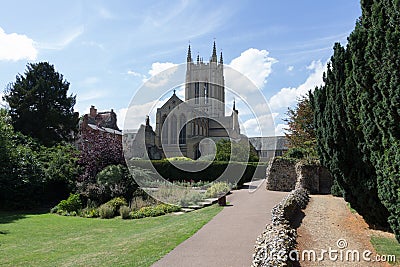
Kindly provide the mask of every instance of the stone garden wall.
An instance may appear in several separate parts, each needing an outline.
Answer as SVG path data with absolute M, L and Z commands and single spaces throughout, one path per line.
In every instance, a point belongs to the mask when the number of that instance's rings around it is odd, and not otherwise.
M 329 194 L 333 181 L 333 179 L 328 170 L 324 167 L 317 163 L 296 162 L 292 160 L 281 158 L 274 158 L 269 164 L 266 171 L 266 186 L 267 190 L 280 191 L 290 191 L 299 188 L 307 189 L 309 193 L 316 194 L 320 193 Z
M 287 266 L 290 261 L 289 252 L 295 249 L 297 234 L 296 229 L 292 227 L 293 220 L 300 211 L 300 210 L 305 208 L 309 200 L 308 192 L 304 189 L 295 189 L 272 209 L 271 224 L 268 224 L 262 234 L 256 239 L 255 252 L 253 255 L 252 267 L 270 266 L 272 267 Z
M 272 209 L 271 224 L 267 224 L 265 229 L 261 235 L 256 239 L 255 252 L 253 255 L 252 267 L 267 267 L 291 266 L 290 252 L 295 249 L 297 235 L 296 226 L 294 222 L 301 210 L 305 208 L 309 200 L 309 193 L 329 193 L 332 183 L 332 178 L 328 170 L 319 164 L 299 162 L 282 158 L 275 158 L 271 160 L 266 172 L 266 190 L 285 191 L 293 190 L 279 203 Z
M 270 161 L 266 171 L 266 186 L 267 190 L 280 191 L 290 191 L 294 189 L 296 184 L 297 178 L 295 166 L 295 162 L 282 158 L 275 158 Z

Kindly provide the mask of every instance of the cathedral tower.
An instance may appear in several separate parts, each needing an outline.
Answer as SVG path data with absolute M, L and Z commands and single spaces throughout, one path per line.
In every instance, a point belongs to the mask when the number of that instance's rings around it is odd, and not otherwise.
M 211 118 L 219 118 L 225 116 L 225 96 L 224 83 L 223 64 L 222 51 L 221 53 L 219 63 L 217 59 L 216 44 L 214 41 L 212 54 L 208 63 L 204 63 L 202 58 L 198 55 L 195 63 L 192 58 L 190 44 L 188 49 L 185 91 L 185 101 L 191 100 L 193 104 L 193 108 L 199 111 L 204 112 Z M 212 101 L 209 99 L 214 99 L 219 101 Z

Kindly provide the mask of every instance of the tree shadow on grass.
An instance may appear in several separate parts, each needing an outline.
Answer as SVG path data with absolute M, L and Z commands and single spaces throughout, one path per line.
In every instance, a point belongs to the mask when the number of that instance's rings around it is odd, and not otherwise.
M 6 235 L 10 234 L 10 231 L 4 228 L 7 224 L 10 224 L 22 219 L 24 219 L 28 217 L 28 215 L 33 215 L 44 214 L 48 212 L 48 210 L 40 209 L 36 210 L 30 211 L 4 211 L 0 210 L 0 237 L 4 235 Z
M 13 223 L 14 222 L 18 220 L 26 218 L 26 213 L 8 212 L 0 211 L 0 225 L 5 224 Z
M 0 210 L 0 225 L 12 223 L 19 220 L 24 219 L 29 215 L 36 215 L 48 213 L 48 209 L 36 209 L 38 210 L 20 211 L 8 211 Z M 1 228 L 0 230 L 1 232 Z

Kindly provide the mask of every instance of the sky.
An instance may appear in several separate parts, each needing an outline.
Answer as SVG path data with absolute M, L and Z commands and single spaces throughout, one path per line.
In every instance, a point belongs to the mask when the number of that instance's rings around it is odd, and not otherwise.
M 288 107 L 294 107 L 298 98 L 322 83 L 322 75 L 333 52 L 332 48 L 335 42 L 345 43 L 361 13 L 360 1 L 350 0 L 256 1 L 211 0 L 197 1 L 73 1 L 22 1 L 3 1 L 0 13 L 0 97 L 8 85 L 16 80 L 16 75 L 25 73 L 27 63 L 47 61 L 70 83 L 70 93 L 76 96 L 75 110 L 82 114 L 87 113 L 92 104 L 100 111 L 113 109 L 117 114 L 119 127 L 124 128 L 124 117 L 131 100 L 142 85 L 151 77 L 170 67 L 185 63 L 189 42 L 192 49 L 192 57 L 199 55 L 207 62 L 211 56 L 213 41 L 217 43 L 217 53 L 223 52 L 224 63 L 247 76 L 260 90 L 271 110 L 274 121 L 275 134 L 282 135 L 286 126 L 284 120 Z M 143 123 L 151 102 L 137 107 L 137 125 Z M 241 115 L 239 106 L 239 116 L 243 127 L 247 127 L 251 136 L 252 119 Z M 231 104 L 234 97 L 230 96 L 225 100 Z M 155 118 L 150 115 L 151 124 L 155 125 Z

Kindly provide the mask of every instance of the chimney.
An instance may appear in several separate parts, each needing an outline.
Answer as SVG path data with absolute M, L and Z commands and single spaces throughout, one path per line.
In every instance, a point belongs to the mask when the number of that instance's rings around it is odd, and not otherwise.
M 96 110 L 95 106 L 92 105 L 90 109 L 90 117 L 95 118 L 97 115 L 97 108 Z

